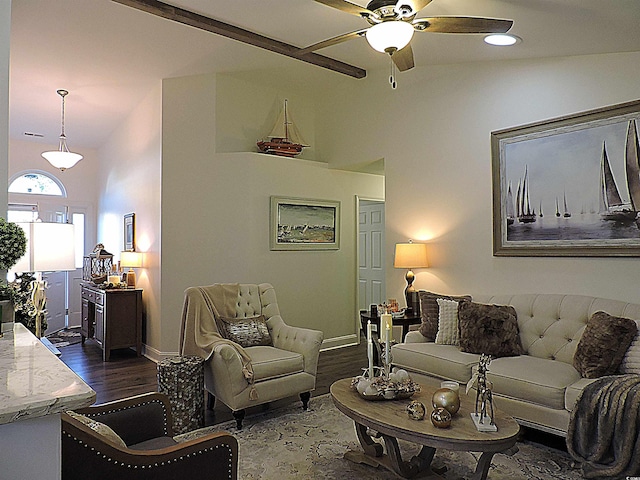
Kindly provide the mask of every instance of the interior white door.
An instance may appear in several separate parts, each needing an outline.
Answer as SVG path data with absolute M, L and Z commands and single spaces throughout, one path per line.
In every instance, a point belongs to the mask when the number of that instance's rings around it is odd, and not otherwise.
M 384 233 L 385 229 L 384 202 L 379 201 L 359 200 L 359 229 L 358 233 L 359 269 L 359 295 L 358 304 L 360 310 L 367 310 L 371 304 L 382 304 L 385 299 L 385 276 Z

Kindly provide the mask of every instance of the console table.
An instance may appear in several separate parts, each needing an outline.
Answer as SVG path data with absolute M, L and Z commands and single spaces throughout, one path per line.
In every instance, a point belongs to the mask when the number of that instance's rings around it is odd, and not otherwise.
M 60 413 L 67 410 L 73 410 L 91 405 L 97 395 L 87 384 L 52 353 L 22 324 L 16 322 L 12 331 L 5 332 L 0 341 L 0 479 L 61 479 L 61 426 Z
M 83 344 L 86 338 L 94 338 L 100 345 L 103 350 L 103 361 L 109 361 L 111 349 L 135 347 L 138 357 L 142 351 L 142 289 L 101 289 L 90 283 L 81 284 L 82 308 L 81 331 Z

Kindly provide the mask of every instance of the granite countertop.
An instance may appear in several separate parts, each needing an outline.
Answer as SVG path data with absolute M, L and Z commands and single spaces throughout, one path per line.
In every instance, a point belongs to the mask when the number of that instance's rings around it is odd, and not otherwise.
M 91 405 L 95 400 L 97 393 L 60 360 L 25 327 L 21 323 L 16 323 L 13 331 L 6 332 L 0 340 L 0 425 L 25 419 L 44 416 Z

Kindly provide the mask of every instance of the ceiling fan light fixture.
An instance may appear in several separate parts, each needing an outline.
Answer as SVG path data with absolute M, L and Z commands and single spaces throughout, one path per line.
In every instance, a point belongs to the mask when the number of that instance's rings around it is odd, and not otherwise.
M 492 34 L 484 37 L 485 43 L 496 46 L 511 46 L 522 41 L 519 37 L 511 34 Z
M 414 30 L 413 26 L 409 23 L 402 21 L 395 21 L 384 21 L 369 28 L 366 32 L 366 38 L 371 47 L 377 51 L 383 53 L 391 53 L 401 49 L 408 45 L 412 38 Z
M 63 171 L 74 166 L 78 161 L 82 160 L 83 156 L 69 151 L 66 142 L 66 137 L 64 128 L 65 122 L 65 97 L 69 92 L 66 90 L 61 89 L 56 91 L 62 98 L 62 109 L 61 132 L 59 139 L 59 150 L 47 151 L 40 154 L 53 166 Z

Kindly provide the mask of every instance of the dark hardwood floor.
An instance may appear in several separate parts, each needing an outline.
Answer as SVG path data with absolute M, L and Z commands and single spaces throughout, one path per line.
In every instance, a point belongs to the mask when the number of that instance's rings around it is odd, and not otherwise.
M 88 340 L 83 344 L 79 343 L 60 348 L 61 354 L 60 359 L 97 392 L 96 403 L 103 403 L 147 392 L 157 391 L 157 370 L 154 362 L 144 357 L 137 357 L 133 349 L 112 350 L 110 361 L 102 362 L 102 349 L 92 340 Z M 328 393 L 331 384 L 338 379 L 359 375 L 367 361 L 365 343 L 359 345 L 320 352 L 316 384 L 316 390 L 312 393 L 312 397 Z M 234 419 L 230 410 L 220 402 L 216 402 L 215 408 L 205 413 L 205 424 L 210 425 Z M 265 407 L 260 406 L 247 410 L 247 418 L 255 413 L 262 412 Z M 270 405 L 272 407 L 290 403 L 293 399 L 285 399 Z

